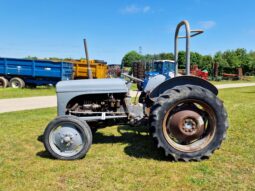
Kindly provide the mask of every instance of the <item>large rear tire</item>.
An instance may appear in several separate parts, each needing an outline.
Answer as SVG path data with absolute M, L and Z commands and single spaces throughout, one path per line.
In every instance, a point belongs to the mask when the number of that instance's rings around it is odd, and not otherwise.
M 9 84 L 7 79 L 1 76 L 0 77 L 0 88 L 4 88 L 8 87 L 8 83 Z
M 10 82 L 10 87 L 15 88 L 24 88 L 25 87 L 25 83 L 24 80 L 18 77 L 15 77 L 11 79 Z
M 91 146 L 92 142 L 92 133 L 89 127 L 86 122 L 81 120 L 77 117 L 73 116 L 60 116 L 51 121 L 46 128 L 44 134 L 44 145 L 46 150 L 55 158 L 63 160 L 71 160 L 80 159 L 84 157 L 88 151 Z
M 150 121 L 151 127 L 151 133 L 157 144 L 157 147 L 163 148 L 167 156 L 171 155 L 175 161 L 199 161 L 205 158 L 209 158 L 214 151 L 219 148 L 223 140 L 225 139 L 228 126 L 227 114 L 222 102 L 210 91 L 198 86 L 189 85 L 185 86 L 178 86 L 163 93 L 157 100 L 151 109 Z

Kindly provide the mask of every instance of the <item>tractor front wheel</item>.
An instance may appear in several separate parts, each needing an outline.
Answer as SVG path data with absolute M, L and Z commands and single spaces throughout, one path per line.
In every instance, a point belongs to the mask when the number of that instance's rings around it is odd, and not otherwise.
M 73 116 L 60 116 L 51 121 L 46 128 L 44 134 L 44 145 L 47 151 L 55 158 L 63 160 L 71 160 L 80 159 L 84 157 L 88 151 L 92 143 L 92 134 L 90 129 L 86 122 L 81 120 L 77 117 Z
M 225 137 L 227 128 L 228 128 L 227 114 L 222 102 L 210 91 L 201 87 L 189 85 L 187 86 L 178 86 L 165 92 L 158 98 L 156 103 L 152 106 L 150 119 L 151 121 L 151 132 L 157 143 L 157 146 L 163 148 L 166 154 L 167 155 L 171 155 L 176 161 L 180 160 L 187 161 L 198 161 L 204 158 L 209 158 L 214 151 L 220 147 L 222 141 Z

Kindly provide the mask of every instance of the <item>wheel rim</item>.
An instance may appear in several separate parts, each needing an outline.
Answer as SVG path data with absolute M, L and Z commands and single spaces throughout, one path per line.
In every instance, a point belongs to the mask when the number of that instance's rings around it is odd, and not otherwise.
M 12 88 L 17 88 L 21 87 L 21 85 L 19 81 L 15 80 L 14 79 L 11 83 Z
M 188 99 L 190 100 L 183 100 L 178 102 L 167 111 L 163 121 L 163 133 L 165 138 L 169 144 L 177 150 L 185 152 L 195 152 L 204 149 L 212 140 L 215 134 L 216 128 L 216 116 L 214 111 L 209 105 L 202 101 L 198 100 L 194 100 Z
M 70 157 L 75 155 L 79 153 L 82 149 L 85 144 L 85 139 L 83 135 L 76 125 L 76 124 L 70 122 L 66 122 L 60 124 L 56 127 L 52 129 L 49 135 L 49 143 L 52 150 L 57 154 L 64 157 Z

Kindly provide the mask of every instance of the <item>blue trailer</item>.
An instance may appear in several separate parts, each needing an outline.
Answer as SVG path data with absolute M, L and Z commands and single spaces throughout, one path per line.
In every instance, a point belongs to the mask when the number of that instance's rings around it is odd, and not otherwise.
M 22 88 L 26 86 L 32 86 L 47 85 L 51 84 L 54 85 L 58 82 L 64 80 L 68 80 L 72 79 L 73 71 L 73 67 L 72 63 L 62 62 L 55 62 L 43 60 L 15 59 L 17 58 L 0 58 L 0 87 L 7 87 L 8 85 L 14 88 Z

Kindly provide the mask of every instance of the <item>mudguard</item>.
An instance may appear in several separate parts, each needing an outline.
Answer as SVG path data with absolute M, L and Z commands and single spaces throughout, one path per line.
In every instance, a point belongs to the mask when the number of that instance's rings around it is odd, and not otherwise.
M 150 99 L 153 100 L 159 96 L 161 94 L 167 90 L 177 86 L 186 85 L 196 85 L 204 88 L 207 89 L 216 95 L 218 95 L 218 90 L 214 85 L 207 81 L 197 77 L 193 76 L 179 76 L 168 80 L 162 83 L 152 90 L 150 94 Z
M 144 92 L 150 92 L 156 87 L 163 83 L 166 79 L 167 78 L 163 75 L 159 74 L 160 75 L 157 75 L 149 79 L 144 89 Z

